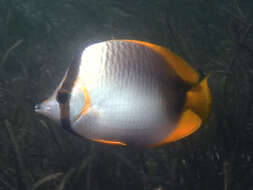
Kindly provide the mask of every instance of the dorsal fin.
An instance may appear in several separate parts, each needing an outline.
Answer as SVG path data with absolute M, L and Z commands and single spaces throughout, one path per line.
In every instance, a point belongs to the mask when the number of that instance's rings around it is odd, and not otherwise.
M 145 46 L 150 48 L 162 56 L 175 71 L 182 80 L 191 85 L 197 84 L 199 80 L 199 76 L 195 70 L 185 61 L 174 53 L 168 49 L 162 47 L 157 45 L 146 42 L 134 40 L 124 40 L 124 41 L 136 43 L 141 44 Z

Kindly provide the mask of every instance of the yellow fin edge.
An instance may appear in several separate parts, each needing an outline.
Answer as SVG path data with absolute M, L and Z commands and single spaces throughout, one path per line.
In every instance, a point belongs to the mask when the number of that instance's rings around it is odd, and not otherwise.
M 164 139 L 160 142 L 152 146 L 153 147 L 159 146 L 165 144 L 179 140 L 193 133 L 200 127 L 203 122 L 206 122 L 210 114 L 211 110 L 211 106 L 212 98 L 210 89 L 208 85 L 208 79 L 210 75 L 208 75 L 196 86 L 195 86 L 187 92 L 185 107 L 183 112 L 175 129 Z
M 145 46 L 150 48 L 162 56 L 166 61 L 184 81 L 189 84 L 192 85 L 196 84 L 199 80 L 199 76 L 195 70 L 185 61 L 177 55 L 168 49 L 157 45 L 142 41 L 134 40 L 122 40 L 124 41 L 136 43 L 141 44 Z
M 167 137 L 157 144 L 151 147 L 155 147 L 172 142 L 179 140 L 193 133 L 201 126 L 202 122 L 201 118 L 199 116 L 189 109 L 183 112 L 178 123 L 176 127 L 173 132 L 169 134 L 168 137 Z
M 126 146 L 126 144 L 122 142 L 118 141 L 114 141 L 99 139 L 91 139 L 95 142 L 106 144 L 117 145 Z

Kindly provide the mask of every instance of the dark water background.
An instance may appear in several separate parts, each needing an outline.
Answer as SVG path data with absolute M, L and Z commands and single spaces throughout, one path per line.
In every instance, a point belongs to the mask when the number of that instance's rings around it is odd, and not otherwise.
M 164 190 L 168 189 L 191 190 L 253 190 L 253 115 L 252 111 L 253 91 L 253 0 L 107 0 L 0 0 L 0 190 L 41 190 L 45 189 L 68 190 L 112 190 L 116 189 L 127 190 Z M 192 135 L 180 141 L 150 150 L 135 150 L 131 148 L 121 148 L 102 145 L 79 139 L 67 133 L 54 123 L 33 112 L 33 106 L 49 95 L 59 82 L 74 55 L 80 52 L 83 47 L 96 42 L 115 38 L 134 39 L 152 42 L 169 48 L 184 58 L 202 74 L 212 73 L 210 80 L 213 97 L 213 111 L 208 123 Z

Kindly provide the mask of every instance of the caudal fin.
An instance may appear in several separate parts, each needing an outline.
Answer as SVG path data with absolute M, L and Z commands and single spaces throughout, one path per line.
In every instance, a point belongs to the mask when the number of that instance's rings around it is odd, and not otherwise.
M 201 118 L 203 122 L 207 121 L 208 118 L 210 114 L 211 108 L 211 104 L 212 100 L 211 93 L 210 89 L 208 85 L 208 81 L 209 75 L 207 75 L 199 84 L 187 92 L 187 96 L 185 108 L 187 109 L 191 109 L 194 112 Z
M 204 122 L 206 122 L 210 114 L 211 108 L 211 100 L 212 102 L 211 94 L 210 90 L 208 86 L 208 81 L 209 75 L 208 75 L 196 86 L 195 86 L 187 92 L 187 95 L 185 107 L 179 120 L 177 126 L 173 132 L 168 135 L 168 137 L 167 137 L 160 142 L 152 146 L 153 147 L 172 142 L 176 141 L 185 137 L 191 134 L 197 130 Z

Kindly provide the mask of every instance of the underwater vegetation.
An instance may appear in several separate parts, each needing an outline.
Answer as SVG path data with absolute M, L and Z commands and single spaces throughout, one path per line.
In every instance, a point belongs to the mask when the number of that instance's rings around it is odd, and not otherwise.
M 130 189 L 156 190 L 175 189 L 200 189 L 249 190 L 253 189 L 253 118 L 253 63 L 253 4 L 252 0 L 192 1 L 182 0 L 162 1 L 140 0 L 136 1 L 92 0 L 57 0 L 53 1 L 11 0 L 0 0 L 0 154 L 0 190 L 29 190 L 52 189 L 60 190 L 77 189 L 97 190 Z M 171 49 L 190 63 L 200 74 L 201 79 L 210 73 L 209 83 L 213 98 L 212 112 L 206 125 L 201 126 L 199 130 L 182 140 L 153 149 L 111 146 L 84 140 L 65 132 L 60 126 L 34 112 L 34 105 L 50 95 L 58 85 L 73 57 L 85 47 L 94 43 L 113 39 L 133 39 L 151 42 Z

